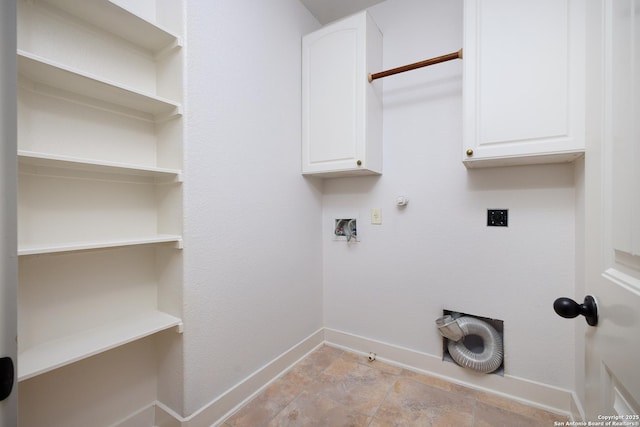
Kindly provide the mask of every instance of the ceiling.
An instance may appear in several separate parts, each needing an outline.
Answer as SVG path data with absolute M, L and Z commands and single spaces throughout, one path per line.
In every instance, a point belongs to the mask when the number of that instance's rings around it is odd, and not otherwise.
M 379 3 L 385 0 L 300 0 L 305 6 L 316 18 L 322 25 L 335 20 L 365 9 Z

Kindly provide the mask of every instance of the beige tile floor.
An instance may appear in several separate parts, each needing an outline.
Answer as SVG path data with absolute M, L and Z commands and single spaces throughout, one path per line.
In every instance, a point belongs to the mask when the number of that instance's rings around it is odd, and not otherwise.
M 328 346 L 322 346 L 297 364 L 224 422 L 223 427 L 390 427 L 465 426 L 489 427 L 506 426 L 553 426 L 555 421 L 567 421 L 566 417 L 541 410 L 492 394 L 474 390 L 433 377 L 416 373 L 378 361 L 369 362 L 366 358 Z

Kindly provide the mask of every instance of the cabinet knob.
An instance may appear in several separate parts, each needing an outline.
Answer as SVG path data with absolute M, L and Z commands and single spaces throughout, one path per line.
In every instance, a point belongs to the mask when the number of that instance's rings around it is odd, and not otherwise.
M 466 151 L 466 155 L 468 156 L 472 156 L 474 152 L 473 153 L 473 149 L 467 149 Z
M 362 165 L 362 161 L 361 160 L 357 160 L 357 166 L 361 166 Z

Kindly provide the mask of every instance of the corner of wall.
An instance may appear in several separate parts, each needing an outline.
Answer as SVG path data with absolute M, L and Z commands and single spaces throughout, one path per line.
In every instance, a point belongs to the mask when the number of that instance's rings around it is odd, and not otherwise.
M 586 266 L 585 239 L 585 162 L 584 157 L 575 161 L 574 166 L 575 200 L 575 295 L 585 295 L 585 290 L 586 274 L 585 270 Z M 585 326 L 584 322 L 576 322 L 576 326 L 574 338 L 575 357 L 574 370 L 574 396 L 575 404 L 574 419 L 584 419 L 584 411 L 582 407 L 585 398 L 584 394 L 585 386 Z
M 221 423 L 247 402 L 295 364 L 324 343 L 324 329 L 320 329 L 315 332 L 270 362 L 218 397 L 201 408 L 189 417 L 181 419 L 181 427 L 209 427 Z M 167 427 L 175 427 L 172 423 Z

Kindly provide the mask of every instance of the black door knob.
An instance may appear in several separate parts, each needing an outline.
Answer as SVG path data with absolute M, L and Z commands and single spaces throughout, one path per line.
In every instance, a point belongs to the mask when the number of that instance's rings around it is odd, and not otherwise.
M 573 300 L 565 297 L 556 299 L 553 305 L 556 313 L 560 316 L 566 318 L 574 318 L 579 315 L 583 315 L 590 326 L 596 326 L 598 322 L 598 318 L 597 305 L 595 300 L 592 296 L 587 295 L 584 300 L 583 304 L 579 304 Z
M 14 372 L 15 370 L 13 362 L 10 357 L 2 357 L 0 360 L 0 401 L 5 400 L 11 393 L 14 383 L 15 376 Z

